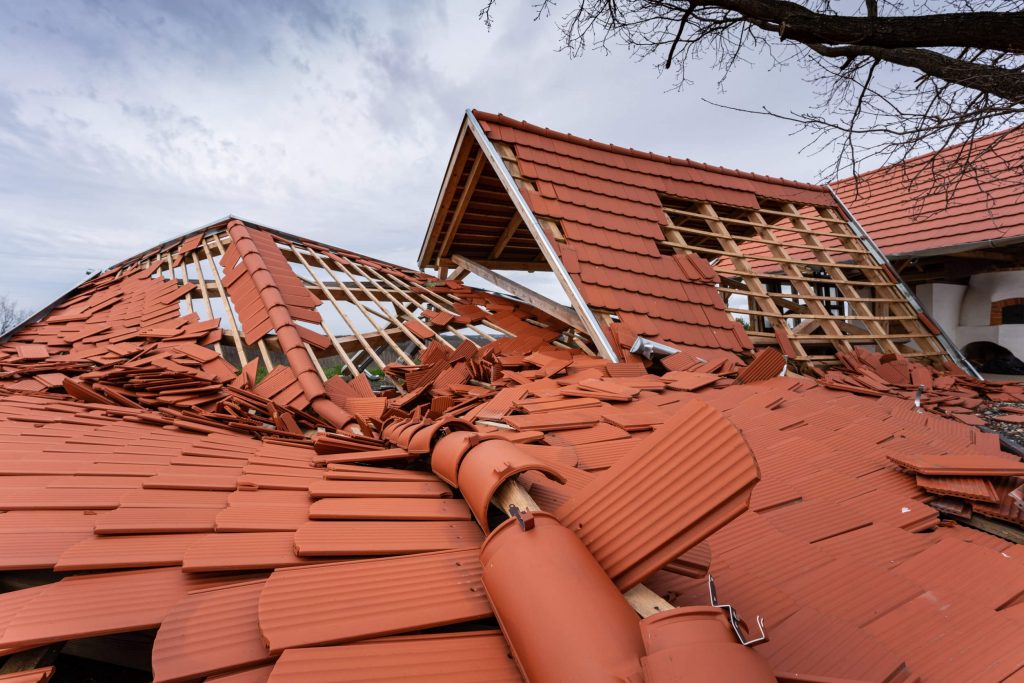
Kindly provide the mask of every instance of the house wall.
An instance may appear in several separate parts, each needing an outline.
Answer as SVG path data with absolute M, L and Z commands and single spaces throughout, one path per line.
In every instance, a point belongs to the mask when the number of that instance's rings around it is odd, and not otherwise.
M 977 341 L 993 342 L 1007 349 L 1020 359 L 1024 359 L 1024 325 L 992 324 L 992 304 L 1003 300 L 1024 298 L 1024 270 L 983 273 L 972 276 L 968 285 L 937 283 L 917 286 L 915 292 L 921 304 L 952 338 L 960 348 Z

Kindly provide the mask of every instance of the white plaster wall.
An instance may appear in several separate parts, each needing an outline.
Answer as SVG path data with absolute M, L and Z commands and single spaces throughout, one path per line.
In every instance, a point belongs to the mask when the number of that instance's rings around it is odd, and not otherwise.
M 1004 271 L 974 275 L 970 278 L 968 290 L 963 298 L 960 313 L 960 324 L 966 326 L 988 326 L 990 322 L 991 302 L 1014 298 L 1024 298 L 1024 271 Z
M 967 285 L 939 283 L 928 284 L 918 285 L 915 290 L 915 294 L 922 306 L 937 323 L 950 335 L 954 337 L 954 341 L 959 343 L 956 338 L 956 330 L 960 324 L 961 309 L 963 300 L 968 289 Z
M 971 342 L 982 341 L 992 342 L 1001 345 L 1019 358 L 1024 359 L 1024 325 L 990 325 L 992 302 L 1014 298 L 1024 298 L 1024 271 L 1006 271 L 980 274 L 971 277 L 969 285 L 960 292 L 959 324 L 947 324 L 945 316 L 949 316 L 948 308 L 954 298 L 955 293 L 947 288 L 964 286 L 939 284 L 922 286 L 917 289 L 932 287 L 936 290 L 930 294 L 944 313 L 935 315 L 961 349 Z M 923 298 L 922 303 L 928 310 L 932 310 Z

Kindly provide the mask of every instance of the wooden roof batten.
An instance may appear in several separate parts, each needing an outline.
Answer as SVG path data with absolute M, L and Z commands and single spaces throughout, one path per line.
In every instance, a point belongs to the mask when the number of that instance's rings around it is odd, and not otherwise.
M 902 295 L 919 316 L 925 316 L 938 332 L 933 336 L 945 351 L 958 365 L 977 379 L 983 379 L 981 374 L 967 359 L 941 326 L 923 309 L 911 290 L 894 269 L 890 269 L 890 275 Z M 846 205 L 832 188 L 827 187 L 845 217 L 849 227 L 861 239 L 861 243 L 869 250 L 878 262 L 887 264 L 887 259 L 881 250 L 860 224 Z
M 619 362 L 619 357 L 596 317 L 562 262 L 539 220 L 530 207 L 498 151 L 488 137 L 471 109 L 467 110 L 436 204 L 428 232 L 421 248 L 419 263 L 420 268 L 448 266 L 448 262 L 470 271 L 507 291 L 511 281 L 493 272 L 492 268 L 503 269 L 508 259 L 502 259 L 515 232 L 523 225 L 527 228 L 543 259 L 536 261 L 536 270 L 551 270 L 570 301 L 572 314 L 567 313 L 562 306 L 519 285 L 513 293 L 557 318 L 587 333 L 601 356 L 612 362 Z M 490 251 L 492 258 L 481 261 L 454 252 L 458 250 L 456 236 L 476 185 L 482 174 L 484 161 L 488 162 L 515 208 L 515 214 L 502 229 L 500 236 Z M 478 150 L 461 194 L 456 201 L 458 173 L 469 160 L 473 143 Z M 446 211 L 455 200 L 455 213 L 446 231 L 442 231 Z M 523 263 L 516 263 L 514 269 L 523 269 Z

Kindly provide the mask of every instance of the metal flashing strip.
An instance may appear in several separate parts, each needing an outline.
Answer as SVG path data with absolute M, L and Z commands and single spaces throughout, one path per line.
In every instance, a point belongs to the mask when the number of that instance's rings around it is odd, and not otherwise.
M 912 291 L 895 270 L 890 268 L 889 273 L 894 279 L 899 290 L 904 296 L 915 311 L 928 317 L 931 323 L 939 330 L 939 334 L 935 335 L 940 344 L 949 356 L 963 369 L 977 379 L 984 379 L 962 353 L 957 345 L 953 343 L 951 339 L 939 323 L 930 316 L 923 308 Z M 864 244 L 879 263 L 883 265 L 889 263 L 888 259 L 831 187 L 827 186 L 833 198 L 845 215 L 849 226 L 862 240 Z
M 466 112 L 466 120 L 471 131 L 501 181 L 530 232 L 539 246 L 544 257 L 568 296 L 571 304 L 582 319 L 587 332 L 597 346 L 601 356 L 614 363 L 621 362 L 618 355 L 602 330 L 599 323 L 569 274 L 535 215 L 532 211 L 497 151 L 483 130 L 470 108 Z
M 908 260 L 959 253 L 959 252 L 983 249 L 992 249 L 1024 243 L 1024 235 L 983 240 L 927 249 L 896 253 L 888 257 L 890 261 L 897 260 Z

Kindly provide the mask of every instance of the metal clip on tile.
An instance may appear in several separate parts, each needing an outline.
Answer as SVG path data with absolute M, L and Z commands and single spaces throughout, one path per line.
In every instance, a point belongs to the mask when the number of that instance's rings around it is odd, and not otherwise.
M 925 388 L 923 384 L 918 386 L 915 396 L 914 403 L 916 410 L 916 412 L 921 413 L 923 412 L 922 405 L 922 398 Z
M 520 510 L 516 505 L 513 504 L 509 506 L 509 514 L 517 520 L 520 526 L 523 531 L 528 531 L 534 528 L 535 520 L 532 512 L 528 510 L 524 511 Z
M 760 635 L 756 638 L 750 639 L 746 639 L 743 632 L 742 623 L 742 619 L 737 611 L 729 604 L 723 604 L 719 603 L 714 581 L 713 577 L 709 572 L 708 577 L 708 587 L 711 605 L 722 609 L 727 613 L 729 621 L 740 644 L 750 647 L 769 640 L 764 629 L 764 621 L 762 616 L 758 615 L 756 618 L 756 622 Z

